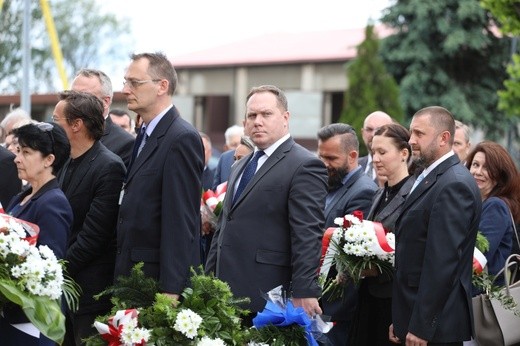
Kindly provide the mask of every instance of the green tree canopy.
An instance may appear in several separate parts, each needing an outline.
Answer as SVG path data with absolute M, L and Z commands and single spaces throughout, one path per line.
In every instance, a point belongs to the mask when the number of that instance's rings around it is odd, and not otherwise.
M 356 129 L 361 143 L 361 129 L 363 125 L 364 118 L 369 114 L 378 110 L 383 111 L 387 113 L 399 122 L 403 122 L 403 112 L 399 98 L 399 89 L 396 82 L 393 78 L 386 70 L 383 62 L 379 56 L 379 40 L 374 31 L 373 25 L 368 25 L 365 30 L 365 39 L 358 47 L 357 56 L 354 60 L 347 64 L 347 77 L 349 86 L 344 95 L 344 106 L 339 121 L 350 125 Z M 360 146 L 361 154 L 366 154 L 366 148 Z
M 123 61 L 133 49 L 128 23 L 119 21 L 114 14 L 103 14 L 96 0 L 52 0 L 49 1 L 63 55 L 65 68 L 69 77 L 72 78 L 77 70 L 83 67 L 90 67 L 99 68 L 103 61 Z M 21 89 L 22 79 L 22 36 L 23 12 L 24 0 L 5 0 L 0 13 L 0 92 L 17 92 Z M 50 41 L 42 14 L 39 1 L 31 1 L 31 57 L 32 63 L 31 92 L 50 92 L 62 89 L 59 79 L 58 71 L 50 47 Z
M 491 17 L 480 5 L 479 0 L 439 0 L 433 1 L 411 0 L 399 0 L 387 10 L 381 21 L 397 30 L 395 34 L 383 40 L 381 52 L 387 67 L 399 83 L 405 112 L 410 116 L 425 106 L 438 105 L 445 107 L 451 111 L 457 119 L 484 129 L 489 138 L 497 137 L 506 129 L 506 118 L 497 109 L 498 99 L 497 92 L 506 76 L 505 66 L 509 59 L 509 40 L 500 37 L 491 29 Z

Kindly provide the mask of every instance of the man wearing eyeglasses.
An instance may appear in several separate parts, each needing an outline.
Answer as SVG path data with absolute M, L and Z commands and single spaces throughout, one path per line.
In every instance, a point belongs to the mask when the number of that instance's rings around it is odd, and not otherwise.
M 132 153 L 134 142 L 135 140 L 133 136 L 114 123 L 109 115 L 110 108 L 112 101 L 113 93 L 112 84 L 109 77 L 103 71 L 92 69 L 81 69 L 76 75 L 72 83 L 71 90 L 86 92 L 93 94 L 101 100 L 104 108 L 103 115 L 105 122 L 104 132 L 101 141 L 107 148 L 116 154 L 121 157 L 126 167 L 128 167 Z
M 96 333 L 92 326 L 96 317 L 109 312 L 111 305 L 108 299 L 94 300 L 93 296 L 112 284 L 116 251 L 116 227 L 119 195 L 126 171 L 124 164 L 121 158 L 106 148 L 100 141 L 103 135 L 104 113 L 103 102 L 93 94 L 73 91 L 66 91 L 59 94 L 60 101 L 56 105 L 53 116 L 54 121 L 64 128 L 71 146 L 70 158 L 58 174 L 58 181 L 72 208 L 74 219 L 71 234 L 68 241 L 66 257 L 68 274 L 83 288 L 78 311 L 67 313 L 67 331 L 65 345 L 80 345 L 82 339 Z
M 391 117 L 388 114 L 381 111 L 375 111 L 366 116 L 361 130 L 363 141 L 368 151 L 367 155 L 359 158 L 359 164 L 362 168 L 364 172 L 378 184 L 379 184 L 375 170 L 372 163 L 371 146 L 372 139 L 376 130 L 380 127 L 387 124 L 391 124 L 393 121 Z
M 117 251 L 115 277 L 122 275 L 129 275 L 133 266 L 139 262 L 144 262 L 144 274 L 158 280 L 161 292 L 168 294 L 174 298 L 178 298 L 188 282 L 191 266 L 196 266 L 200 264 L 199 240 L 201 223 L 200 218 L 201 179 L 204 166 L 204 151 L 201 138 L 197 130 L 181 117 L 172 100 L 177 84 L 177 75 L 170 61 L 162 53 L 144 53 L 133 55 L 125 74 L 123 92 L 126 97 L 128 108 L 140 115 L 143 122 L 137 137 L 132 160 L 121 194 L 117 231 Z

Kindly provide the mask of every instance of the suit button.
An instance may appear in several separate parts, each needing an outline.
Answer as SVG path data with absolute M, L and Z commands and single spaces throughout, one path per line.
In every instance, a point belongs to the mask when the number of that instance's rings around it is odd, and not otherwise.
M 119 224 L 122 224 L 123 220 L 124 219 L 120 217 L 119 220 Z

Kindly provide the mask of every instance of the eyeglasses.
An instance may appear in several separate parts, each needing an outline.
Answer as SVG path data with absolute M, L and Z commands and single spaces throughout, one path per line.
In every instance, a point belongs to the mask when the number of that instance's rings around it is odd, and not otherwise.
M 141 85 L 150 82 L 158 82 L 162 80 L 160 79 L 155 79 L 141 80 L 129 79 L 123 81 L 123 89 L 125 86 L 129 86 L 130 89 L 135 89 Z
M 55 149 L 54 151 L 55 143 L 54 138 L 52 132 L 52 131 L 54 127 L 53 125 L 49 123 L 39 122 L 40 123 L 35 123 L 36 127 L 43 132 L 49 133 L 48 134 L 51 140 L 51 151 L 54 156 L 55 154 Z

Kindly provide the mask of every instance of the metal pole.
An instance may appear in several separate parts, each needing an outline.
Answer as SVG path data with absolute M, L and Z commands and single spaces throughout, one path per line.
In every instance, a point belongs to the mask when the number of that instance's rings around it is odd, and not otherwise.
M 24 6 L 23 29 L 23 54 L 22 58 L 23 72 L 23 78 L 21 94 L 21 108 L 25 110 L 29 114 L 31 114 L 30 85 L 30 77 L 31 55 L 30 31 L 31 17 L 31 9 L 30 11 L 31 0 L 24 0 Z

